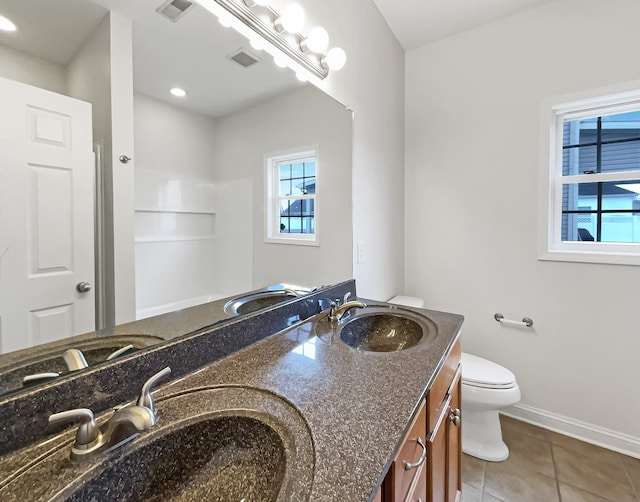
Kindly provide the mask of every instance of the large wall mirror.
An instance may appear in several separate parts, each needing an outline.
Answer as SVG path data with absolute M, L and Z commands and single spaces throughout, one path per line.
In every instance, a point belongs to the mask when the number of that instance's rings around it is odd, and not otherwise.
M 11 19 L 19 28 L 14 32 L 0 32 L 0 205 L 0 367 L 15 351 L 93 330 L 96 320 L 107 332 L 113 325 L 113 303 L 104 292 L 113 280 L 108 254 L 119 256 L 119 243 L 104 228 L 123 194 L 110 177 L 112 169 L 130 169 L 133 173 L 131 224 L 135 235 L 123 248 L 131 249 L 135 266 L 135 318 L 142 319 L 282 282 L 310 287 L 339 282 L 352 275 L 351 160 L 352 112 L 312 85 L 299 82 L 291 70 L 278 68 L 269 55 L 253 49 L 245 38 L 218 23 L 216 18 L 196 4 L 173 21 L 157 10 L 175 17 L 175 8 L 183 9 L 191 2 L 154 0 L 0 0 L 0 14 Z M 267 159 L 292 153 L 315 151 L 316 163 L 297 185 L 316 192 L 314 214 L 318 243 L 299 245 L 268 242 L 266 235 Z M 133 124 L 118 123 L 116 93 L 132 94 Z M 114 134 L 128 128 L 134 133 L 132 151 L 117 151 Z M 127 63 L 127 55 L 133 66 L 132 82 L 113 80 L 114 66 Z M 44 308 L 40 298 L 64 280 L 70 296 L 52 299 Z M 83 217 L 90 221 L 86 240 L 68 222 Z M 95 294 L 103 293 L 102 305 L 96 319 Z M 90 305 L 90 316 L 79 315 L 81 301 Z M 76 176 L 72 169 L 91 166 L 85 175 Z M 187 96 L 171 95 L 171 88 L 182 88 Z M 10 314 L 18 308 L 25 312 L 13 322 Z M 117 35 L 130 30 L 132 43 Z M 82 265 L 91 268 L 85 275 L 75 273 Z M 90 147 L 75 152 L 74 147 L 84 142 Z M 295 175 L 285 182 L 295 187 Z

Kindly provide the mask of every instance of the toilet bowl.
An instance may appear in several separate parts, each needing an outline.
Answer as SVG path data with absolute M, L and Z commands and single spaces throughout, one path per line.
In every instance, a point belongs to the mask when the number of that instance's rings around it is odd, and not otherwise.
M 491 361 L 462 352 L 462 402 L 463 416 L 462 439 L 462 449 L 464 453 L 488 461 L 502 461 L 508 459 L 509 451 L 502 438 L 502 433 L 498 410 L 517 403 L 521 397 L 521 393 L 513 373 L 507 369 Z

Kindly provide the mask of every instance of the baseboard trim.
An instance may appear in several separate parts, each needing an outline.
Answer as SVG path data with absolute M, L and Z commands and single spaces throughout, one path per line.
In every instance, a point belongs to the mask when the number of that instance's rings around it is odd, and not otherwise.
M 174 302 L 144 309 L 137 310 L 136 315 L 136 321 L 154 316 L 167 313 L 186 308 L 199 305 L 224 298 L 226 295 L 219 295 L 211 294 L 187 299 Z
M 588 423 L 523 404 L 518 404 L 500 411 L 504 415 L 568 436 L 630 456 L 640 459 L 640 438 L 624 434 Z

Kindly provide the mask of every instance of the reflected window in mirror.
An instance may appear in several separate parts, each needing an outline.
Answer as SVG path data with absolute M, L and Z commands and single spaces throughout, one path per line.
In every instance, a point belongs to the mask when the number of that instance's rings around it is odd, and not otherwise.
M 271 242 L 291 244 L 318 245 L 317 181 L 318 171 L 317 150 L 307 150 L 287 153 L 268 157 L 266 161 L 266 190 L 267 218 L 266 227 L 267 231 L 265 242 Z

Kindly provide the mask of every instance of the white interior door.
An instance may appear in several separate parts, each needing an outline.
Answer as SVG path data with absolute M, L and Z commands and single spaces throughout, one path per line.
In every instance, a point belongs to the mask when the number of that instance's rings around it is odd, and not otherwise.
M 92 149 L 91 104 L 10 80 L 0 78 L 0 352 L 4 353 L 94 330 L 95 307 L 93 290 L 79 292 L 78 284 L 94 285 L 94 159 Z

